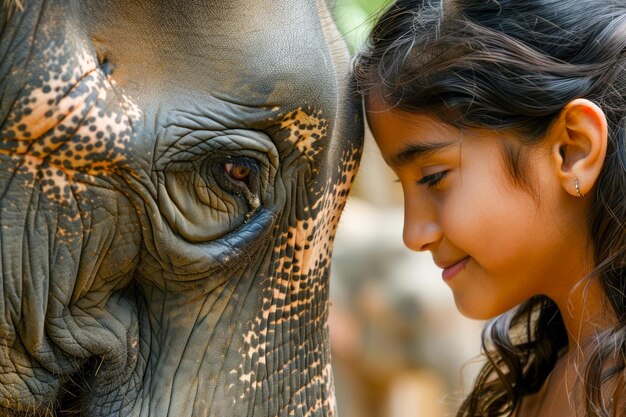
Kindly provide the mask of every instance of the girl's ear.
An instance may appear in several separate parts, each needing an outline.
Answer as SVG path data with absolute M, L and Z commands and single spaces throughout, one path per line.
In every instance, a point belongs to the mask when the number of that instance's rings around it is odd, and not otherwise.
M 608 129 L 605 114 L 597 105 L 587 99 L 575 99 L 567 104 L 562 111 L 556 125 L 555 139 L 552 145 L 551 154 L 558 177 L 562 187 L 570 194 L 577 197 L 583 196 L 591 190 L 601 171 L 606 153 Z

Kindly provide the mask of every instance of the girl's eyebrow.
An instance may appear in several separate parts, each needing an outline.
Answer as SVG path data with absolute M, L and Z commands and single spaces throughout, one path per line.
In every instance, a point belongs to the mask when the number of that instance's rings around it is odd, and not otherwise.
M 456 143 L 455 141 L 451 141 L 447 142 L 437 142 L 415 143 L 409 144 L 396 154 L 389 159 L 388 164 L 391 168 L 399 168 L 417 159 L 424 158 L 442 150 L 442 149 L 450 146 Z

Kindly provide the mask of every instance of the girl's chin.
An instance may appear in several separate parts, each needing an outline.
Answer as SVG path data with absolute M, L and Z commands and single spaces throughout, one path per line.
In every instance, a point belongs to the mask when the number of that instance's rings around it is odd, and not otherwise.
M 496 305 L 485 302 L 485 298 L 486 296 L 479 299 L 473 296 L 471 300 L 467 300 L 458 293 L 453 291 L 456 307 L 460 314 L 467 318 L 475 320 L 487 320 L 492 319 L 506 312 L 518 304 L 514 304 L 510 306 Z

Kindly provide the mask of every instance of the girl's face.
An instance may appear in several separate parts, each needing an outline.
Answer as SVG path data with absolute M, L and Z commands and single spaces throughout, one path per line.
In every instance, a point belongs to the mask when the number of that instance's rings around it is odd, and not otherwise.
M 571 201 L 576 200 L 559 185 L 548 146 L 525 147 L 527 163 L 526 175 L 532 187 L 532 192 L 517 183 L 509 172 L 499 143 L 512 132 L 475 129 L 459 130 L 432 117 L 388 109 L 370 100 L 368 115 L 369 125 L 385 160 L 397 175 L 403 188 L 405 211 L 403 239 L 408 248 L 418 251 L 430 250 L 436 264 L 443 269 L 443 278 L 453 291 L 457 308 L 468 317 L 486 319 L 500 314 L 534 295 L 543 294 L 555 300 L 564 299 L 581 276 L 585 266 L 580 254 L 586 252 L 587 235 L 584 220 Z M 549 136 L 541 143 L 550 143 Z

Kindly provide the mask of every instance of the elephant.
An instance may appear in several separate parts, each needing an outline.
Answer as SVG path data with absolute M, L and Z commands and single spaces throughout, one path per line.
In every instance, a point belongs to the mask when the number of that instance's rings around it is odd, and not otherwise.
M 330 262 L 335 232 L 358 168 L 363 142 L 363 120 L 360 103 L 350 89 L 350 56 L 332 18 L 332 0 L 5 0 L 0 7 L 0 416 L 72 415 L 93 417 L 336 416 L 328 331 Z

